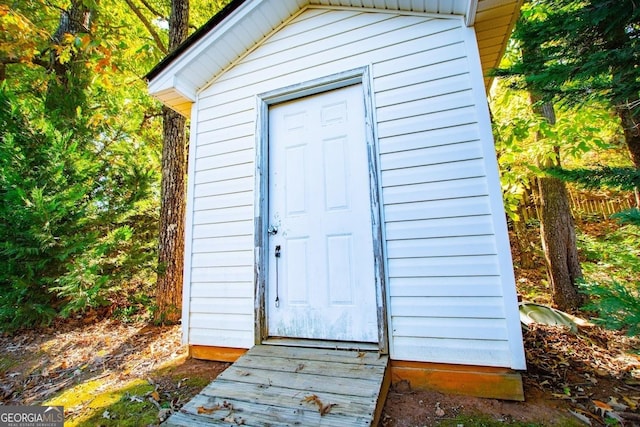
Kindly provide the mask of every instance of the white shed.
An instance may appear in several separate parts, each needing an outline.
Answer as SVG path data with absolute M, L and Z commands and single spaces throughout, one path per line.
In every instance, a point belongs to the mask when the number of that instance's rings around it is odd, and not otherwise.
M 521 380 L 516 371 L 526 369 L 511 257 L 485 90 L 490 82 L 483 74 L 499 62 L 522 0 L 235 0 L 148 74 L 150 94 L 191 119 L 182 332 L 194 357 L 229 361 L 258 343 L 370 350 L 390 354 L 392 380 L 409 379 L 414 387 L 427 386 L 486 396 L 522 398 Z

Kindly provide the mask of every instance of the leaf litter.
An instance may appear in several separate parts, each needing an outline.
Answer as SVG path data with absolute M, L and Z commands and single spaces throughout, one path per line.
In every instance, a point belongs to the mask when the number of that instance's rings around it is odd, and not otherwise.
M 109 319 L 95 320 L 90 325 L 82 319 L 75 321 L 60 322 L 49 328 L 26 331 L 13 335 L 0 335 L 0 405 L 30 405 L 43 404 L 63 392 L 72 391 L 70 398 L 64 403 L 66 418 L 72 420 L 81 420 L 91 416 L 109 414 L 109 420 L 116 417 L 108 407 L 116 390 L 127 390 L 131 384 L 147 384 L 150 392 L 131 395 L 125 391 L 121 398 L 133 405 L 147 402 L 158 410 L 161 421 L 177 410 L 210 381 L 200 378 L 218 375 L 228 364 L 212 362 L 210 372 L 194 370 L 195 378 L 191 381 L 183 375 L 175 379 L 169 374 L 163 374 L 163 366 L 183 363 L 187 357 L 187 349 L 181 343 L 180 326 L 158 327 L 142 323 L 128 324 Z M 157 382 L 153 380 L 157 375 L 162 375 Z
M 577 418 L 591 425 L 606 425 L 614 421 L 624 426 L 636 426 L 640 420 L 638 410 L 640 403 L 640 358 L 637 353 L 640 349 L 640 339 L 626 336 L 621 333 L 594 326 L 581 327 L 574 333 L 566 327 L 533 324 L 523 332 L 528 370 L 525 379 L 530 385 L 550 394 L 555 398 L 565 402 L 570 412 Z
M 465 415 L 474 418 L 481 414 L 503 424 L 558 426 L 576 425 L 590 425 L 596 427 L 615 425 L 626 427 L 640 426 L 640 339 L 629 337 L 621 333 L 604 329 L 598 326 L 580 327 L 575 334 L 566 327 L 533 324 L 523 333 L 527 364 L 527 371 L 522 373 L 525 391 L 526 402 L 513 402 L 447 394 L 431 391 L 413 390 L 408 382 L 399 381 L 393 384 L 384 407 L 381 423 L 382 427 L 405 427 L 438 425 Z M 478 421 L 475 425 L 485 425 Z
M 429 416 L 433 420 L 450 418 L 476 407 L 505 420 L 517 420 L 527 415 L 529 420 L 542 419 L 549 413 L 557 417 L 558 409 L 568 416 L 599 427 L 615 421 L 626 427 L 640 425 L 640 360 L 636 354 L 640 348 L 639 341 L 599 327 L 582 328 L 575 334 L 563 328 L 537 325 L 524 332 L 528 371 L 523 374 L 527 402 L 508 402 L 403 390 L 396 385 L 392 390 L 386 403 L 383 426 L 432 425 L 424 422 Z M 94 392 L 120 389 L 134 379 L 149 384 L 150 391 L 128 395 L 124 399 L 133 403 L 156 401 L 161 409 L 158 414 L 160 422 L 179 409 L 211 380 L 193 382 L 210 366 L 215 366 L 219 372 L 229 365 L 189 360 L 192 370 L 176 372 L 176 378 L 156 372 L 167 361 L 186 360 L 186 348 L 180 344 L 180 327 L 153 327 L 143 324 L 125 324 L 107 319 L 88 324 L 81 321 L 58 324 L 51 328 L 0 337 L 0 403 L 7 405 L 27 405 L 40 404 L 55 395 L 85 382 L 99 380 L 101 385 Z M 80 417 L 96 409 L 91 407 L 93 397 L 80 399 L 74 408 L 66 408 L 68 417 Z M 327 415 L 336 404 L 324 402 L 316 395 L 308 395 L 303 402 L 314 405 L 322 415 Z M 242 425 L 242 418 L 225 412 L 219 416 L 236 420 L 230 424 Z M 96 413 L 101 419 L 106 410 L 110 417 L 115 417 L 111 409 L 104 407 Z M 423 418 L 416 423 L 411 420 L 419 415 Z

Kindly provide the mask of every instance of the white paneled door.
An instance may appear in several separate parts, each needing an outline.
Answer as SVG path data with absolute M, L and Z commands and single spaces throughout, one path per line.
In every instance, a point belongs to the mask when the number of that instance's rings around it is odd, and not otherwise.
M 269 108 L 269 267 L 267 291 L 267 323 L 269 336 L 278 337 L 367 342 L 378 342 L 378 337 L 370 193 L 369 166 L 365 136 L 365 111 L 362 85 L 354 85 L 275 105 Z

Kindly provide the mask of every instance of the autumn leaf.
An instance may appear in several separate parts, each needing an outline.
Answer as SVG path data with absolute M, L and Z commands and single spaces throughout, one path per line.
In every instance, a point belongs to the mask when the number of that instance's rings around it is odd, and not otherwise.
M 600 414 L 601 416 L 605 416 L 607 412 L 609 412 L 614 411 L 612 407 L 606 403 L 602 402 L 598 400 L 592 400 L 593 403 L 596 408 L 596 413 Z
M 337 406 L 337 404 L 333 403 L 332 403 L 324 405 L 321 409 L 320 407 L 320 415 L 323 416 L 327 414 L 331 411 L 332 407 Z
M 313 394 L 308 396 L 307 396 L 301 401 L 308 403 L 315 403 L 319 400 L 317 395 Z
M 222 408 L 221 407 L 219 404 L 216 404 L 215 406 L 211 408 L 207 408 L 203 406 L 197 407 L 197 413 L 200 414 L 210 414 Z
M 319 399 L 317 395 L 313 394 L 305 397 L 302 401 L 308 403 L 312 403 L 316 405 L 321 416 L 323 416 L 327 414 L 331 411 L 332 407 L 337 406 L 337 404 L 333 403 L 325 404 Z

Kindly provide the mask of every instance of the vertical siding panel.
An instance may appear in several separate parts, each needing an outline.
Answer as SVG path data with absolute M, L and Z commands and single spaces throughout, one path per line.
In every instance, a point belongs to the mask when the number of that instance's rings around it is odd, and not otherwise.
M 187 185 L 185 220 L 185 242 L 183 272 L 182 316 L 181 320 L 182 332 L 182 340 L 183 344 L 189 344 L 191 341 L 190 335 L 191 291 L 192 282 L 191 271 L 191 259 L 193 248 L 194 235 L 193 230 L 194 216 L 193 205 L 195 201 L 195 182 L 188 178 Z M 198 106 L 198 99 L 192 106 L 189 153 L 187 172 L 189 177 L 195 176 L 195 165 L 197 141 L 197 128 L 199 120 Z
M 254 342 L 253 321 L 245 326 L 243 322 L 253 318 L 253 291 L 247 284 L 253 276 L 253 267 L 246 265 L 248 252 L 253 250 L 253 216 L 248 202 L 256 197 L 251 180 L 255 171 L 254 156 L 255 109 L 251 105 L 255 95 L 362 66 L 371 65 L 381 173 L 382 206 L 388 255 L 388 281 L 391 357 L 407 360 L 503 366 L 513 366 L 513 336 L 504 313 L 503 276 L 508 272 L 503 260 L 504 240 L 496 236 L 497 223 L 491 218 L 504 216 L 495 199 L 500 196 L 493 172 L 487 173 L 487 162 L 494 162 L 490 134 L 487 136 L 488 116 L 477 106 L 485 102 L 481 76 L 476 64 L 477 50 L 460 20 L 314 8 L 302 13 L 199 94 L 197 117 L 202 120 L 201 128 L 193 129 L 191 173 L 191 252 L 197 255 L 195 265 L 191 265 L 191 279 L 199 294 L 191 297 L 193 324 L 190 331 L 190 344 L 226 346 L 249 346 Z M 435 7 L 437 0 L 402 1 L 402 8 Z M 238 258 L 221 267 L 230 255 L 214 255 L 238 250 Z M 367 0 L 361 4 L 385 7 L 385 0 Z M 446 0 L 439 5 L 452 11 L 454 0 Z M 441 306 L 433 307 L 434 297 L 440 298 Z M 234 236 L 241 237 L 243 244 L 235 243 Z M 412 298 L 420 305 L 410 306 Z
M 496 230 L 496 243 L 500 259 L 499 265 L 502 282 L 508 343 L 511 355 L 511 367 L 515 369 L 526 369 L 526 365 L 518 307 L 518 302 L 512 261 L 504 206 L 501 192 L 493 191 L 490 197 L 492 207 L 494 226 Z M 487 182 L 490 188 L 501 189 L 497 159 L 494 146 L 488 102 L 485 93 L 482 68 L 475 31 L 471 28 L 465 28 L 467 44 L 474 47 L 470 49 L 469 60 L 470 68 L 474 77 L 473 82 L 479 119 L 480 132 L 485 144 L 483 144 L 485 162 L 487 166 Z

